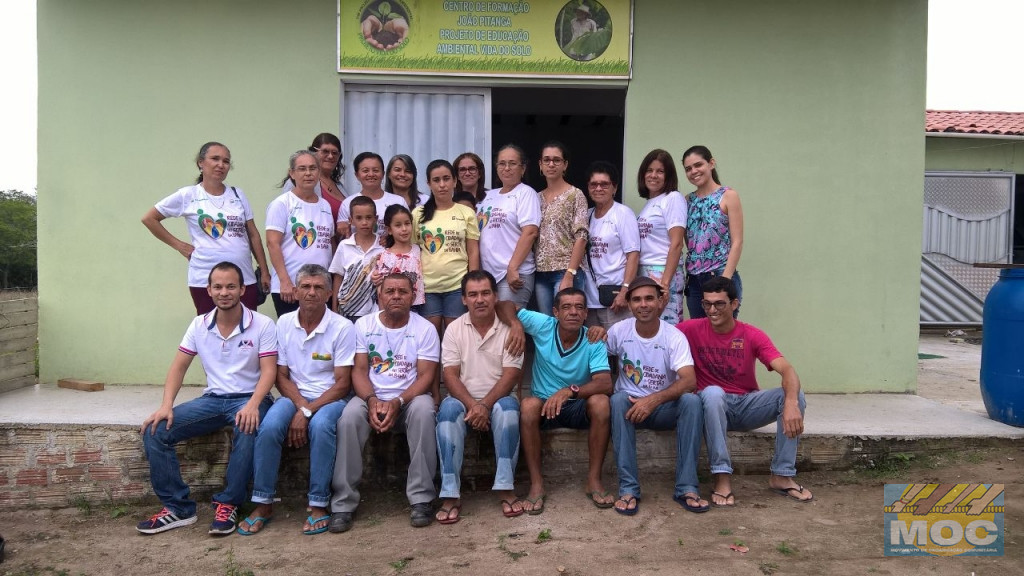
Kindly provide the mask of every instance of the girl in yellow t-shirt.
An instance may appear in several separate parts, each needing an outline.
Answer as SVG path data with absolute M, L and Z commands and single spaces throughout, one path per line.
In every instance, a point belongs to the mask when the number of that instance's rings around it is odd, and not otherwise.
M 416 207 L 413 213 L 414 230 L 417 244 L 421 247 L 421 263 L 427 300 L 420 313 L 437 328 L 439 337 L 443 336 L 444 326 L 467 311 L 462 302 L 461 283 L 466 271 L 480 269 L 479 244 L 479 227 L 474 210 L 453 200 L 456 181 L 454 168 L 447 160 L 439 159 L 431 162 L 425 170 L 432 197 L 422 206 Z M 435 400 L 439 402 L 439 397 L 435 389 Z

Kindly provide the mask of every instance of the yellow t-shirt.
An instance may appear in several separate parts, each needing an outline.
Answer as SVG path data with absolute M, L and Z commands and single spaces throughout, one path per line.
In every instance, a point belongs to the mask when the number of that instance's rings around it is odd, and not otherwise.
M 462 278 L 468 270 L 468 262 L 467 240 L 478 241 L 480 236 L 478 223 L 475 212 L 466 206 L 457 203 L 447 210 L 437 210 L 430 222 L 422 223 L 423 206 L 416 207 L 413 212 L 415 241 L 421 248 L 421 261 L 425 291 L 429 293 L 445 293 L 460 289 Z

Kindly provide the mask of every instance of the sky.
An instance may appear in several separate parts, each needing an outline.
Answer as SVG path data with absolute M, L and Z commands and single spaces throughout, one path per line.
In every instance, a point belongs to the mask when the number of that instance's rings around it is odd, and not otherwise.
M 1024 22 L 1024 0 L 930 0 L 927 78 L 927 108 L 945 110 L 976 110 L 1024 112 L 1024 76 L 1017 65 L 1024 52 L 1017 37 L 1020 22 Z M 0 190 L 15 189 L 34 193 L 36 184 L 36 0 L 0 0 L 0 74 L 4 80 L 0 95 Z

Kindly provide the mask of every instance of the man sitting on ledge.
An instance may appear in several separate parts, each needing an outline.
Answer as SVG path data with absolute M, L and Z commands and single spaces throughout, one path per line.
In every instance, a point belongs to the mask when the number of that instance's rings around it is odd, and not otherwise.
M 803 427 L 804 397 L 796 371 L 775 347 L 767 335 L 756 327 L 736 320 L 733 313 L 738 307 L 737 292 L 731 278 L 715 277 L 702 285 L 703 297 L 701 304 L 708 317 L 684 321 L 677 325 L 689 342 L 694 359 L 697 383 L 704 409 L 704 429 L 713 480 L 712 502 L 718 506 L 732 506 L 736 503 L 731 487 L 731 461 L 726 440 L 727 430 L 749 431 L 777 421 L 775 452 L 771 465 L 770 488 L 787 497 L 806 503 L 813 499 L 811 492 L 795 482 L 797 449 Z M 781 388 L 759 390 L 755 372 L 755 359 L 782 376 Z
M 328 309 L 327 304 L 332 292 L 331 274 L 319 264 L 306 264 L 299 269 L 294 282 L 299 309 L 279 317 L 277 328 L 279 346 L 277 387 L 282 396 L 272 406 L 260 426 L 255 444 L 255 465 L 252 500 L 257 506 L 240 524 L 237 531 L 243 536 L 260 532 L 272 517 L 283 444 L 297 449 L 309 444 L 309 474 L 308 513 L 302 532 L 308 536 L 327 532 L 330 515 L 327 510 L 330 500 L 337 441 L 336 426 L 346 404 L 354 355 L 355 337 L 352 322 Z
M 426 527 L 433 520 L 431 504 L 436 495 L 433 479 L 437 466 L 434 403 L 430 393 L 441 349 L 437 334 L 432 324 L 411 310 L 415 292 L 413 279 L 403 273 L 391 273 L 384 278 L 378 290 L 380 312 L 364 316 L 356 322 L 356 349 L 352 374 L 352 384 L 355 394 L 349 401 L 338 422 L 337 453 L 332 486 L 334 493 L 329 529 L 333 534 L 348 531 L 353 525 L 355 511 L 360 502 L 359 486 L 363 473 L 362 452 L 371 430 L 381 434 L 395 428 L 406 433 L 410 457 L 405 493 L 411 506 L 411 526 Z
M 207 289 L 216 306 L 214 310 L 193 320 L 185 334 L 165 379 L 163 400 L 159 408 L 144 420 L 141 429 L 154 491 L 164 505 L 161 511 L 137 525 L 137 530 L 145 534 L 154 534 L 197 522 L 196 503 L 189 498 L 189 489 L 182 479 L 175 446 L 179 442 L 218 431 L 226 426 L 234 426 L 224 489 L 212 498 L 216 516 L 209 529 L 209 534 L 220 535 L 231 534 L 236 529 L 237 507 L 245 501 L 247 486 L 253 474 L 253 449 L 258 425 L 273 402 L 269 394 L 276 375 L 277 338 L 274 322 L 268 317 L 245 308 L 239 301 L 245 290 L 240 268 L 231 262 L 221 262 L 211 269 Z M 174 402 L 192 360 L 198 354 L 207 375 L 207 386 L 202 396 L 174 407 Z
M 543 513 L 546 498 L 541 469 L 541 430 L 563 427 L 588 430 L 589 464 L 586 488 L 587 497 L 598 508 L 611 508 L 615 498 L 603 488 L 601 472 L 609 441 L 609 396 L 613 388 L 605 343 L 597 340 L 606 334 L 602 327 L 585 328 L 583 324 L 588 312 L 585 293 L 571 286 L 556 294 L 553 311 L 554 317 L 523 309 L 517 314 L 525 332 L 533 337 L 536 352 L 532 369 L 532 396 L 522 400 L 520 425 L 523 453 L 529 472 L 531 485 L 524 507 L 528 515 Z M 499 306 L 510 312 L 514 303 L 503 300 Z

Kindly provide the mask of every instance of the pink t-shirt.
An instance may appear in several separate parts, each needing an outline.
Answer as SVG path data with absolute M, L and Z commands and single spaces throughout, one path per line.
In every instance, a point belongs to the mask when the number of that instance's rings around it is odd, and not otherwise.
M 698 391 L 714 384 L 720 387 L 728 394 L 744 394 L 758 390 L 754 360 L 758 360 L 771 371 L 770 363 L 782 355 L 763 331 L 751 325 L 738 321 L 731 332 L 723 334 L 715 333 L 707 318 L 682 321 L 676 326 L 687 337 L 695 365 Z

